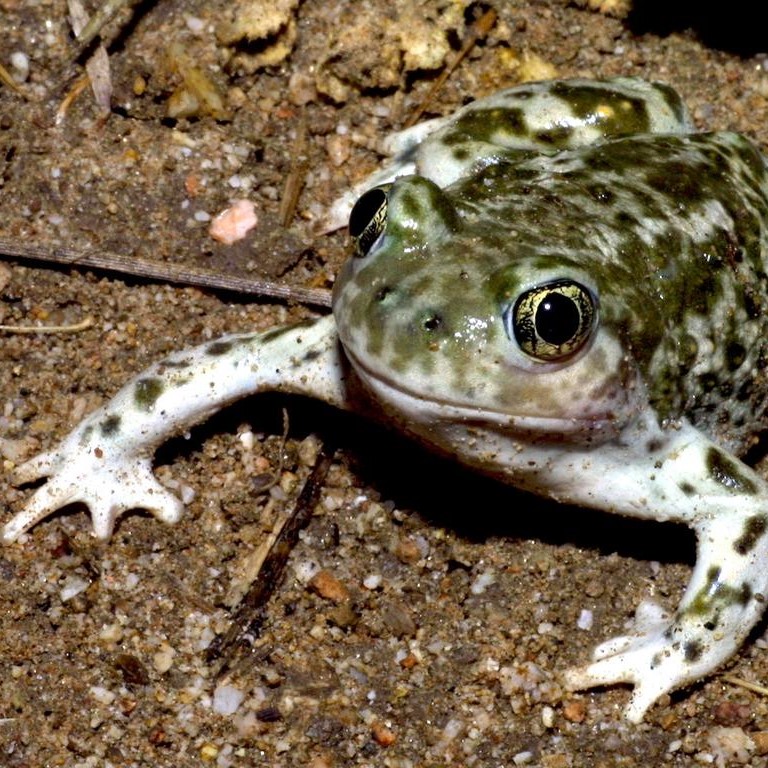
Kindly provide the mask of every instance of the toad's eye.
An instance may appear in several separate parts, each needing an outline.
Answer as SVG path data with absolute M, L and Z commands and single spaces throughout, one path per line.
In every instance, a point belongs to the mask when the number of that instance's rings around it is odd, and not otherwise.
M 383 185 L 367 191 L 355 203 L 350 214 L 348 229 L 355 246 L 355 256 L 363 258 L 369 253 L 375 243 L 384 231 L 386 225 L 387 205 L 387 194 L 391 185 Z
M 560 279 L 537 286 L 522 293 L 515 302 L 504 310 L 503 319 L 508 337 L 515 339 L 524 353 L 538 360 L 552 362 L 567 359 L 583 348 L 590 338 L 596 325 L 597 315 L 597 302 L 592 292 L 580 283 L 567 279 Z

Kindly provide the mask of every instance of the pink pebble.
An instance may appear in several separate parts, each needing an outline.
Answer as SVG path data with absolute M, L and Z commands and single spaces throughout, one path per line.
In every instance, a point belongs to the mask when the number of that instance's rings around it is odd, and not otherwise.
M 235 200 L 232 205 L 215 216 L 210 225 L 209 230 L 210 236 L 219 242 L 230 245 L 244 238 L 249 231 L 256 226 L 258 221 L 255 210 L 255 203 L 246 199 Z

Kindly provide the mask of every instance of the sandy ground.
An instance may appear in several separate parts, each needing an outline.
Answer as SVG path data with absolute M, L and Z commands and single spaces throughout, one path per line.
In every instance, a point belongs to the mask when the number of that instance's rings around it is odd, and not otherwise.
M 768 699 L 729 684 L 718 675 L 660 702 L 641 726 L 627 726 L 619 716 L 629 694 L 623 687 L 570 695 L 558 683 L 557 671 L 587 658 L 592 646 L 620 631 L 638 603 L 650 596 L 674 608 L 693 561 L 693 538 L 683 529 L 546 504 L 449 466 L 380 428 L 309 402 L 269 395 L 242 402 L 160 451 L 159 475 L 193 498 L 181 523 L 169 528 L 138 512 L 125 516 L 108 545 L 93 541 L 83 508 L 53 516 L 0 554 L 0 764 L 4 766 L 389 766 L 531 766 L 766 765 Z M 55 113 L 73 81 L 61 84 L 71 43 L 62 1 L 0 0 L 0 63 L 20 79 L 26 99 L 0 84 L 0 235 L 23 243 L 104 251 L 306 286 L 329 287 L 347 251 L 344 236 L 315 233 L 323 206 L 378 163 L 377 142 L 407 119 L 466 33 L 463 2 L 240 2 L 172 0 L 144 3 L 109 27 L 113 111 L 106 120 L 86 88 L 55 125 Z M 0 436 L 5 468 L 57 442 L 84 413 L 102 403 L 132 375 L 174 349 L 232 331 L 262 328 L 313 315 L 309 307 L 11 260 L 0 266 L 0 321 L 7 324 L 72 324 L 89 315 L 95 322 L 83 332 L 2 336 Z M 757 22 L 733 5 L 712 19 L 664 18 L 663 7 L 624 20 L 545 0 L 536 3 L 498 2 L 498 24 L 453 75 L 428 114 L 440 114 L 528 75 L 636 75 L 668 81 L 683 93 L 700 129 L 737 129 L 768 145 L 768 73 L 754 43 Z M 273 596 L 256 646 L 227 680 L 216 682 L 202 650 L 228 627 L 229 606 L 252 553 L 307 478 L 319 441 L 340 446 L 312 522 L 292 554 L 286 579 Z M 241 196 L 255 201 L 260 224 L 243 242 L 225 247 L 208 236 L 209 218 Z M 757 682 L 768 673 L 762 625 L 726 670 Z M 286 228 L 277 222 L 285 178 L 297 168 L 306 171 L 295 214 Z M 2 477 L 5 518 L 30 495 Z M 320 566 L 329 576 L 323 584 L 307 584 L 307 575 Z M 260 491 L 264 474 L 280 470 L 278 486 Z M 290 416 L 290 439 L 282 445 L 282 409 Z M 591 629 L 576 627 L 583 610 L 592 611 Z M 211 85 L 195 89 L 201 72 Z

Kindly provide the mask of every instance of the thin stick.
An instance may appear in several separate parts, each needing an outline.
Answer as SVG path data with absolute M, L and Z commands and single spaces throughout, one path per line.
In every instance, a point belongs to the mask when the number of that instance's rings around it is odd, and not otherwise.
M 247 644 L 251 646 L 258 639 L 265 616 L 265 608 L 272 595 L 282 582 L 288 559 L 298 540 L 300 531 L 308 525 L 320 495 L 321 488 L 332 462 L 333 451 L 323 445 L 316 463 L 300 494 L 292 511 L 275 537 L 274 542 L 265 558 L 258 576 L 245 596 L 233 613 L 231 626 L 224 635 L 217 636 L 206 651 L 206 659 L 209 664 L 217 662 L 215 677 L 219 679 L 231 671 L 239 651 Z
M 83 74 L 76 79 L 60 103 L 55 115 L 55 124 L 59 125 L 63 122 L 70 107 L 81 93 L 87 88 L 90 82 L 88 74 Z
M 78 268 L 89 268 L 172 283 L 225 290 L 257 296 L 276 298 L 328 309 L 331 305 L 331 291 L 324 289 L 294 287 L 274 282 L 222 274 L 214 270 L 197 267 L 176 265 L 107 252 L 83 251 L 67 247 L 47 248 L 42 246 L 25 244 L 0 236 L 0 256 L 11 257 L 57 264 Z
M 0 331 L 15 334 L 33 334 L 37 333 L 46 334 L 75 333 L 91 327 L 94 323 L 93 317 L 88 316 L 78 323 L 67 325 L 43 326 L 26 326 L 0 325 Z
M 21 87 L 16 83 L 14 79 L 5 67 L 0 62 L 0 82 L 5 84 L 18 94 L 27 97 Z
M 306 116 L 302 115 L 298 127 L 296 136 L 291 149 L 291 165 L 283 187 L 278 216 L 283 227 L 287 227 L 295 212 L 301 190 L 304 184 L 307 168 L 306 146 L 307 134 L 307 125 Z
M 71 57 L 70 61 L 76 62 L 93 41 L 107 23 L 125 6 L 131 4 L 133 0 L 106 0 L 90 17 L 85 25 L 76 36 L 76 47 L 74 52 Z
M 764 696 L 768 696 L 768 688 L 765 686 L 739 678 L 739 677 L 727 674 L 729 675 L 722 675 L 721 677 L 724 681 L 732 684 L 760 694 Z
M 463 45 L 453 61 L 443 70 L 415 111 L 405 123 L 405 128 L 413 126 L 421 117 L 426 110 L 436 94 L 442 87 L 448 78 L 477 43 L 486 36 L 496 21 L 497 15 L 496 10 L 490 9 L 471 25 Z

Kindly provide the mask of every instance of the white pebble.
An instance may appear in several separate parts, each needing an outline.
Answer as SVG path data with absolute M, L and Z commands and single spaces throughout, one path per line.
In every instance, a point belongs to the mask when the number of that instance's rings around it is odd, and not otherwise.
M 577 620 L 577 627 L 582 630 L 590 630 L 593 625 L 593 611 L 586 609 L 582 609 Z
M 255 443 L 255 436 L 252 430 L 247 429 L 239 433 L 238 437 L 244 449 L 248 451 L 252 451 Z
M 165 673 L 171 668 L 175 654 L 175 650 L 170 646 L 165 643 L 161 647 L 161 649 L 153 655 L 153 664 L 157 672 L 161 674 Z
M 382 582 L 382 578 L 381 574 L 376 573 L 370 574 L 364 578 L 363 582 L 363 586 L 367 589 L 371 590 L 375 590 L 380 587 Z
M 485 571 L 477 576 L 470 587 L 470 591 L 475 595 L 483 594 L 488 586 L 492 585 L 495 581 L 495 575 L 489 571 Z
M 68 576 L 65 580 L 60 591 L 60 597 L 63 603 L 67 601 L 86 590 L 89 586 L 89 582 L 81 577 L 77 576 Z
M 196 495 L 196 491 L 193 487 L 186 484 L 181 484 L 179 487 L 179 491 L 180 497 L 184 505 L 189 505 L 194 499 Z
M 101 704 L 110 705 L 115 700 L 116 696 L 114 693 L 101 686 L 91 686 L 89 690 L 92 697 Z
M 294 573 L 297 580 L 301 583 L 305 585 L 315 576 L 320 569 L 319 564 L 315 561 L 307 559 L 303 559 L 294 565 Z
M 25 82 L 29 75 L 29 59 L 27 55 L 20 51 L 15 51 L 10 56 L 10 63 L 15 71 L 14 79 L 18 82 Z
M 187 15 L 185 18 L 185 22 L 188 29 L 195 34 L 199 34 L 203 32 L 205 27 L 205 22 L 201 19 L 195 16 Z
M 239 689 L 231 685 L 220 685 L 215 689 L 213 697 L 213 709 L 217 714 L 224 715 L 231 715 L 235 713 L 240 706 L 245 697 L 245 693 Z

